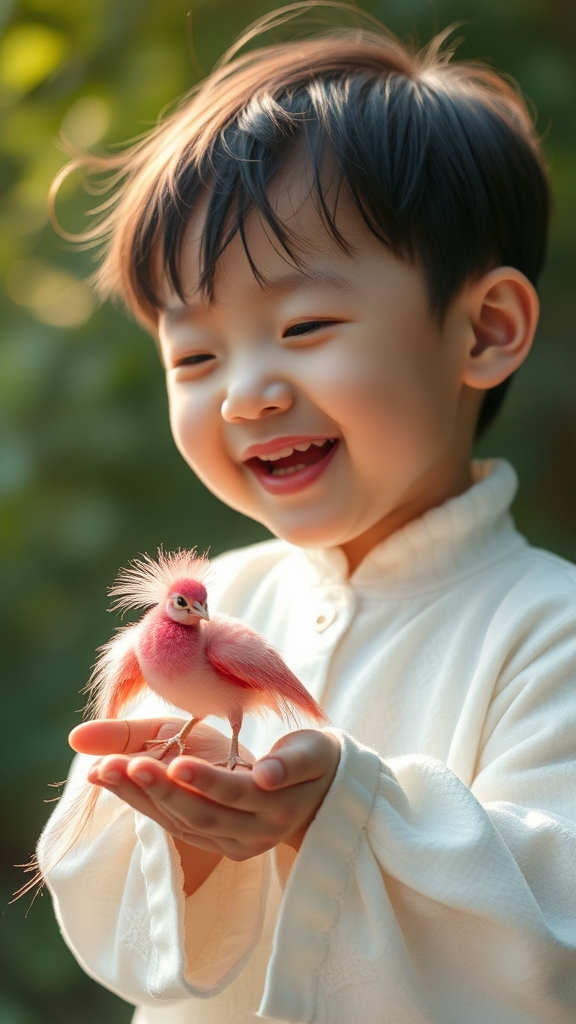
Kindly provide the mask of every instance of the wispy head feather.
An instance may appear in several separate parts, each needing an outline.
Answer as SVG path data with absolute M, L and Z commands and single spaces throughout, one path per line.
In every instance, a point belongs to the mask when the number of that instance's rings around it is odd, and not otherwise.
M 159 547 L 157 561 L 145 554 L 131 562 L 127 568 L 121 569 L 114 584 L 109 590 L 109 595 L 115 599 L 110 610 L 127 610 L 133 608 L 143 608 L 158 604 L 164 600 L 174 581 L 187 578 L 206 584 L 210 570 L 210 564 L 206 555 L 198 555 L 194 549 L 166 553 Z

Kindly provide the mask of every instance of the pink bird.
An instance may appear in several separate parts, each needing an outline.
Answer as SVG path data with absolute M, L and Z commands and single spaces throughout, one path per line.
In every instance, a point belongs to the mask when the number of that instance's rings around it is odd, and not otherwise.
M 209 715 L 228 719 L 233 732 L 228 759 L 219 763 L 233 770 L 239 764 L 251 767 L 238 753 L 238 738 L 244 714 L 272 711 L 288 724 L 296 724 L 300 715 L 322 724 L 328 720 L 318 705 L 267 641 L 255 631 L 240 621 L 220 613 L 211 619 L 208 612 L 206 582 L 209 571 L 208 559 L 189 550 L 167 555 L 160 551 L 157 562 L 146 555 L 121 572 L 110 593 L 115 599 L 114 610 L 152 606 L 136 624 L 121 628 L 103 648 L 87 688 L 90 693 L 89 710 L 94 718 L 113 718 L 147 686 L 160 696 L 193 716 L 177 734 L 167 741 L 150 741 L 146 747 L 158 758 L 175 746 L 183 753 L 186 739 L 194 725 Z
M 183 753 L 187 737 L 196 724 L 209 715 L 228 719 L 233 733 L 227 760 L 217 763 L 233 770 L 238 764 L 253 767 L 238 754 L 238 738 L 244 714 L 274 712 L 287 724 L 297 724 L 301 716 L 320 724 L 329 721 L 319 706 L 285 664 L 280 656 L 260 634 L 238 620 L 222 614 L 209 618 L 206 583 L 209 572 L 209 559 L 190 550 L 165 555 L 160 549 L 157 562 L 148 556 L 135 560 L 128 569 L 122 570 L 110 593 L 116 600 L 112 609 L 150 608 L 138 622 L 121 628 L 102 648 L 86 690 L 90 695 L 87 709 L 90 718 L 115 718 L 147 687 L 192 716 L 179 733 L 166 741 L 150 741 L 146 746 L 150 755 L 160 758 L 174 746 Z M 24 869 L 35 874 L 15 895 L 15 899 L 36 887 L 40 892 L 44 874 L 48 874 L 74 846 L 91 823 L 101 790 L 90 786 L 66 810 L 52 830 L 50 861 L 40 870 L 36 857 Z

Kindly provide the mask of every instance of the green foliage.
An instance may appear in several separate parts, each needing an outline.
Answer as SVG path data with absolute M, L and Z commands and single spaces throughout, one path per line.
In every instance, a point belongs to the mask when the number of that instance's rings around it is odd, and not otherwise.
M 13 864 L 27 859 L 48 812 L 42 801 L 54 794 L 45 784 L 65 777 L 70 756 L 65 735 L 75 723 L 95 647 L 109 637 L 113 623 L 106 614 L 106 590 L 119 566 L 141 551 L 197 545 L 215 552 L 264 537 L 264 530 L 221 505 L 196 481 L 175 450 L 169 433 L 162 376 L 153 341 L 111 306 L 97 309 L 83 280 L 93 269 L 91 257 L 62 242 L 47 224 L 46 194 L 51 178 L 65 160 L 59 131 L 75 145 L 95 150 L 134 136 L 155 122 L 160 110 L 196 82 L 252 19 L 275 8 L 271 0 L 195 0 L 192 19 L 186 19 L 190 0 L 25 0 L 10 4 L 0 8 L 0 154 L 0 271 L 6 284 L 0 296 L 0 547 L 4 646 L 1 720 L 3 724 L 2 905 L 22 881 Z M 576 506 L 576 349 L 574 344 L 576 247 L 576 123 L 574 119 L 576 18 L 571 0 L 388 0 L 363 0 L 362 9 L 386 21 L 394 31 L 426 41 L 435 30 L 463 20 L 461 57 L 486 56 L 517 78 L 537 110 L 557 196 L 549 258 L 541 289 L 543 317 L 534 354 L 518 377 L 501 420 L 482 444 L 482 452 L 511 458 L 523 482 L 515 513 L 531 541 L 574 559 Z M 57 1024 L 127 1021 L 132 1010 L 83 975 L 59 937 L 47 897 L 35 903 L 27 918 L 25 900 L 9 908 L 0 920 L 3 990 L 0 996 L 0 1019 L 7 1024 Z M 86 197 L 71 183 L 59 204 L 59 217 L 71 231 L 83 226 Z

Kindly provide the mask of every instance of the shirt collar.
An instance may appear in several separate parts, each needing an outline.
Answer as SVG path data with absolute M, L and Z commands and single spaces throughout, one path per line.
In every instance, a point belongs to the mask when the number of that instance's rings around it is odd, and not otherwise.
M 300 549 L 311 571 L 312 583 L 323 585 L 346 582 L 358 589 L 390 586 L 422 586 L 449 577 L 463 574 L 492 558 L 501 557 L 505 549 L 525 543 L 515 529 L 508 511 L 516 492 L 518 483 L 516 473 L 510 464 L 503 460 L 477 460 L 472 463 L 473 485 L 462 495 L 452 498 L 395 532 L 371 551 L 348 580 L 348 561 L 341 549 Z

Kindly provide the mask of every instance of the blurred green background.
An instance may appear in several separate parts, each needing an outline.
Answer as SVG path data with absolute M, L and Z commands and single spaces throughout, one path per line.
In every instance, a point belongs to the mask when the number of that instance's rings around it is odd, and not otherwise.
M 136 135 L 155 122 L 159 111 L 198 80 L 249 22 L 278 4 L 248 0 L 196 0 L 189 18 L 189 0 L 2 0 L 0 7 L 0 267 L 4 284 L 0 293 L 0 539 L 2 587 L 2 802 L 1 815 L 0 1024 L 113 1024 L 130 1020 L 132 1008 L 85 977 L 60 939 L 48 896 L 36 901 L 26 918 L 29 898 L 7 907 L 8 897 L 22 882 L 14 863 L 27 860 L 49 810 L 47 782 L 65 778 L 69 759 L 65 735 L 79 720 L 80 696 L 97 646 L 109 637 L 113 624 L 106 612 L 106 589 L 119 567 L 140 551 L 196 545 L 218 551 L 264 537 L 260 527 L 225 508 L 196 481 L 173 447 L 169 432 L 161 371 L 152 340 L 113 307 L 97 308 L 83 280 L 93 269 L 92 257 L 65 244 L 47 226 L 46 195 L 50 180 L 65 160 L 60 131 L 76 146 L 98 150 Z M 515 508 L 518 523 L 531 541 L 572 559 L 576 558 L 576 350 L 573 327 L 576 321 L 576 4 L 571 0 L 366 0 L 359 7 L 385 21 L 396 33 L 426 42 L 434 31 L 461 20 L 465 40 L 458 53 L 463 57 L 487 57 L 517 79 L 533 105 L 550 163 L 555 202 L 549 258 L 541 287 L 543 315 L 534 354 L 515 382 L 503 415 L 482 444 L 482 454 L 509 456 L 519 472 L 522 487 Z M 80 229 L 88 201 L 78 188 L 66 187 L 58 211 L 67 227 Z

